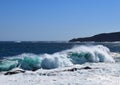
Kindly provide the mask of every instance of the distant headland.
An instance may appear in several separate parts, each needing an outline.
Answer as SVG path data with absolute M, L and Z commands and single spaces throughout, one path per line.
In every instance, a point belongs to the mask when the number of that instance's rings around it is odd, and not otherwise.
M 98 42 L 111 42 L 120 41 L 120 32 L 114 32 L 110 33 L 103 33 L 95 35 L 91 37 L 77 38 L 75 38 L 68 41 L 70 42 L 88 42 L 86 41 L 91 42 L 91 41 Z

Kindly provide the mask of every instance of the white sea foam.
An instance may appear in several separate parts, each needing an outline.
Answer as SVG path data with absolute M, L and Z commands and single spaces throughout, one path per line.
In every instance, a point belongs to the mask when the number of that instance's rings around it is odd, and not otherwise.
M 4 69 L 9 69 L 10 71 L 10 67 L 18 67 L 16 66 L 29 70 L 38 69 L 38 70 L 33 72 L 34 71 L 26 71 L 25 73 L 21 73 L 12 75 L 4 75 L 5 72 L 1 72 L 0 75 L 0 85 L 84 85 L 119 85 L 120 83 L 120 60 L 119 62 L 115 62 L 114 59 L 112 58 L 120 58 L 120 54 L 118 53 L 111 53 L 108 48 L 101 45 L 97 45 L 95 46 L 76 46 L 71 49 L 66 50 L 52 54 L 34 55 L 36 54 L 23 54 L 16 56 L 11 57 L 4 60 L 0 63 L 0 69 L 2 68 L 7 66 L 8 67 Z M 87 66 L 91 68 L 92 69 L 81 69 Z M 21 70 L 23 69 L 16 68 L 18 69 L 14 69 L 11 71 Z M 78 68 L 76 69 L 78 70 L 72 71 L 69 70 L 74 68 Z M 37 68 L 45 68 L 43 69 L 39 69 Z M 64 67 L 65 68 L 60 68 L 60 67 Z M 107 62 L 111 62 L 109 63 L 105 63 Z M 111 63 L 112 62 L 114 62 L 116 63 Z M 101 62 L 103 63 L 98 63 Z M 56 69 L 51 69 L 54 68 Z
M 0 85 L 84 85 L 82 84 L 87 85 L 119 85 L 120 83 L 120 68 L 119 63 L 85 63 L 85 64 L 70 66 L 72 67 L 67 67 L 60 69 L 62 68 L 50 69 L 51 70 L 40 69 L 34 72 L 30 71 L 26 71 L 25 73 L 21 73 L 12 75 L 6 75 L 0 74 Z M 87 66 L 88 66 L 92 68 L 93 69 L 79 69 L 84 67 Z M 67 70 L 72 68 L 78 68 L 78 70 L 74 71 Z M 41 75 L 42 74 L 44 75 Z
M 9 58 L 8 58 L 6 63 L 6 59 L 1 61 L 0 64 L 0 70 L 2 71 L 9 70 L 18 66 L 23 69 L 26 70 L 36 70 L 41 68 L 46 69 L 51 69 L 55 68 L 66 67 L 71 66 L 75 64 L 82 64 L 88 62 L 95 62 L 93 63 L 102 62 L 115 62 L 113 58 L 112 58 L 110 54 L 110 50 L 106 47 L 102 45 L 97 45 L 95 46 L 76 46 L 71 49 L 66 50 L 52 54 L 44 54 L 40 55 L 30 54 L 22 54 L 18 56 Z M 9 61 L 10 63 L 8 66 Z
M 84 62 L 82 63 L 87 62 L 114 62 L 114 60 L 110 55 L 110 50 L 106 47 L 102 45 L 99 45 L 95 46 L 76 46 L 72 49 L 68 50 L 65 51 L 68 53 L 72 53 L 72 56 L 69 56 L 73 58 L 74 61 L 74 59 L 77 60 L 78 63 Z

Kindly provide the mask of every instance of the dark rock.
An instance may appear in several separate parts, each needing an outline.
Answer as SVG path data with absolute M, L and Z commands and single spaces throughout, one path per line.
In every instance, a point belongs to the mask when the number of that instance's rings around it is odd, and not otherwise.
M 70 42 L 79 42 L 77 41 L 84 42 L 88 41 L 101 42 L 111 42 L 120 41 L 120 32 L 115 32 L 111 33 L 104 33 L 92 36 L 92 37 L 76 38 L 75 38 L 69 41 Z
M 83 68 L 81 69 L 93 69 L 91 67 L 87 66 Z
M 25 71 L 23 70 L 16 70 L 14 71 L 9 71 L 4 74 L 5 75 L 11 75 L 21 73 L 25 73 Z
M 78 69 L 76 68 L 72 68 L 65 70 L 66 71 L 76 71 Z

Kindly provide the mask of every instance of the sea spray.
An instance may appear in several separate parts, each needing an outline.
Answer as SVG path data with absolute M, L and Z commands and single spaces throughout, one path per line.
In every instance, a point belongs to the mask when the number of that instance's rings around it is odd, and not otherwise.
M 102 45 L 97 45 L 95 46 L 77 46 L 76 48 L 76 46 L 73 48 L 69 50 L 66 50 L 66 53 L 69 53 L 69 57 L 74 64 L 81 64 L 87 62 L 114 62 L 114 60 L 110 55 L 110 50 L 106 47 Z
M 59 53 L 55 53 L 51 55 L 47 54 L 44 55 L 41 66 L 42 66 L 43 69 L 51 69 L 60 67 L 64 67 L 73 65 L 71 61 L 70 61 L 68 57 L 67 59 L 67 54 L 62 53 L 58 52 Z
M 21 69 L 28 70 L 33 70 L 33 71 L 41 68 L 46 69 L 50 69 L 64 67 L 70 66 L 76 64 L 82 64 L 86 62 L 114 62 L 114 60 L 110 55 L 110 50 L 106 47 L 102 45 L 97 45 L 95 46 L 76 46 L 71 49 L 66 50 L 59 52 L 57 52 L 53 54 L 44 54 L 40 55 L 30 54 L 23 54 L 16 56 L 10 57 L 6 59 L 1 60 L 0 63 L 0 71 L 7 71 L 12 69 L 16 67 L 23 68 Z

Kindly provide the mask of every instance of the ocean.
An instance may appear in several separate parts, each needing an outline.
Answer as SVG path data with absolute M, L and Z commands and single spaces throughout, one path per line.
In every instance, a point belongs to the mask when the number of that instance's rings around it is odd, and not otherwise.
M 42 41 L 40 42 L 0 42 L 0 58 L 7 57 L 14 56 L 26 53 L 40 54 L 49 53 L 47 54 L 52 54 L 56 52 L 59 52 L 63 50 L 70 49 L 73 47 L 79 45 L 77 46 L 84 45 L 88 46 L 93 45 L 103 45 L 109 48 L 110 50 L 110 51 L 114 52 L 118 52 L 119 54 L 120 50 L 120 42 L 103 42 L 99 43 L 91 42 L 77 43 L 61 42 L 51 42 L 53 41 L 49 42 Z
M 120 42 L 98 42 L 100 43 L 92 42 L 81 42 L 77 43 L 61 42 L 22 42 L 19 41 L 15 42 L 0 42 L 0 85 L 120 85 Z
M 62 67 L 67 67 L 76 64 L 82 64 L 88 62 L 92 63 L 93 62 L 97 62 L 95 63 L 102 62 L 114 62 L 114 58 L 113 60 L 109 53 L 111 52 L 118 53 L 120 52 L 120 43 L 118 42 L 102 42 L 98 43 L 92 42 L 71 43 L 67 42 L 46 42 L 42 41 L 40 42 L 0 42 L 0 71 L 8 71 L 12 69 L 17 67 L 21 68 L 25 70 L 30 70 L 34 71 L 42 68 L 43 69 L 52 69 Z

